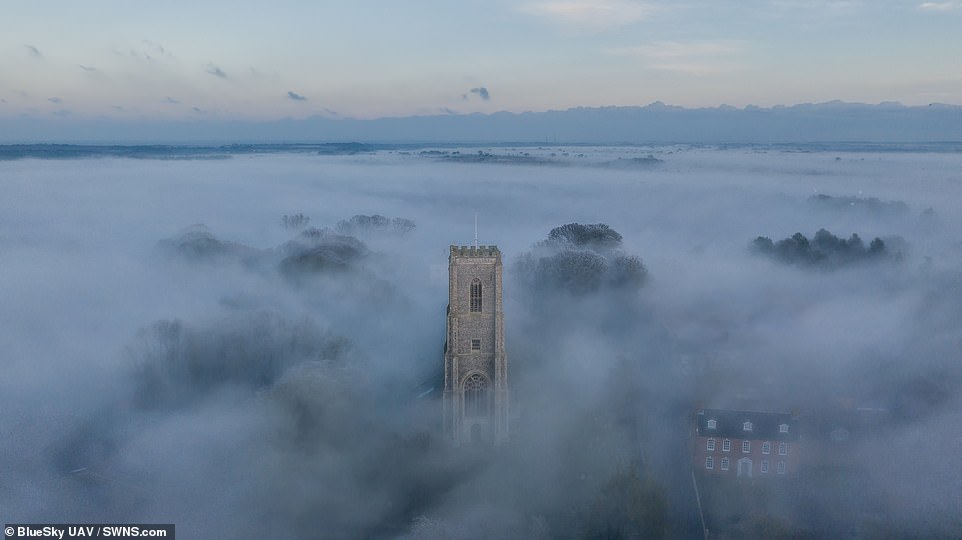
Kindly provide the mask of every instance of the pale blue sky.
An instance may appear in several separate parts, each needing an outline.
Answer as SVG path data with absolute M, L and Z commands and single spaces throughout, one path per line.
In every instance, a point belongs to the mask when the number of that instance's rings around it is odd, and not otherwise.
M 686 107 L 753 104 L 763 106 L 839 100 L 873 103 L 896 100 L 911 106 L 936 102 L 962 105 L 962 1 L 824 0 L 687 1 L 667 2 L 623 0 L 433 1 L 378 2 L 366 0 L 316 2 L 158 1 L 84 1 L 2 0 L 0 6 L 0 118 L 27 115 L 163 120 L 208 118 L 262 120 L 319 115 L 365 118 L 427 114 L 562 109 L 579 106 L 644 105 L 657 100 Z

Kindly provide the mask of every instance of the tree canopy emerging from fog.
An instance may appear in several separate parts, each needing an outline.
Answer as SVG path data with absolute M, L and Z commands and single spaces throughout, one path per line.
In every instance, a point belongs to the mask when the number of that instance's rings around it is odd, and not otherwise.
M 353 235 L 382 232 L 392 232 L 400 234 L 406 234 L 412 231 L 416 228 L 415 222 L 406 218 L 396 217 L 392 219 L 378 214 L 369 215 L 357 214 L 346 220 L 341 220 L 335 225 L 335 229 L 338 233 L 348 235 Z
M 565 292 L 578 296 L 606 289 L 638 289 L 646 282 L 647 270 L 639 257 L 624 253 L 620 248 L 623 236 L 604 223 L 592 224 L 571 223 L 551 229 L 546 240 L 537 243 L 531 251 L 520 256 L 514 267 L 528 289 L 535 292 Z
M 582 248 L 601 249 L 612 249 L 621 246 L 622 235 L 604 223 L 592 224 L 569 223 L 553 229 L 548 234 L 548 243 L 554 245 L 565 245 Z
M 352 236 L 337 234 L 329 229 L 319 229 L 312 227 L 302 232 L 298 237 L 284 245 L 282 249 L 287 255 L 280 263 L 281 271 L 288 275 L 302 272 L 335 271 L 347 270 L 353 267 L 357 261 L 368 255 L 369 251 L 365 244 Z
M 300 229 L 308 225 L 310 218 L 301 213 L 290 215 L 284 215 L 281 220 L 283 226 L 288 229 Z
M 158 241 L 159 248 L 189 260 L 197 262 L 213 262 L 231 260 L 238 260 L 250 262 L 260 255 L 257 250 L 238 243 L 218 239 L 204 224 L 196 224 L 184 229 L 178 236 Z
M 664 488 L 650 480 L 642 480 L 634 466 L 617 470 L 608 478 L 588 510 L 581 536 L 586 539 L 599 540 L 640 538 L 655 540 L 665 537 L 669 521 L 667 513 L 668 504 Z
M 757 253 L 769 256 L 783 263 L 815 266 L 831 268 L 868 260 L 878 260 L 889 256 L 884 241 L 877 237 L 866 247 L 862 239 L 855 232 L 846 240 L 835 235 L 823 228 L 818 230 L 811 240 L 801 233 L 797 233 L 787 238 L 774 242 L 769 237 L 759 236 L 752 242 L 752 249 Z
M 218 238 L 203 225 L 193 225 L 176 237 L 158 241 L 159 248 L 188 261 L 214 263 L 239 262 L 250 268 L 276 266 L 286 277 L 300 277 L 315 274 L 359 270 L 360 262 L 371 253 L 364 242 L 351 235 L 338 233 L 330 228 L 307 227 L 291 240 L 273 249 L 258 249 L 234 242 L 225 241 Z M 305 227 L 310 218 L 299 214 L 294 216 L 284 216 L 282 222 L 286 228 Z M 395 230 L 413 230 L 413 221 L 409 225 L 396 219 Z
M 138 404 L 148 408 L 165 405 L 183 406 L 221 386 L 255 389 L 270 386 L 293 366 L 306 361 L 313 361 L 340 366 L 351 354 L 352 345 L 346 338 L 325 332 L 308 320 L 292 322 L 271 311 L 261 311 L 224 320 L 208 327 L 198 327 L 179 320 L 160 320 L 141 330 L 134 343 L 129 346 L 127 352 L 134 361 Z

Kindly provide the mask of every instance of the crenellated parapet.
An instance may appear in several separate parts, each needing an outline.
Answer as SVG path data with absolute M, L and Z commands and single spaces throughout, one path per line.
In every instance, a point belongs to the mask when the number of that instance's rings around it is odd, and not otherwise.
M 500 251 L 496 245 L 481 245 L 477 246 L 471 245 L 450 245 L 450 252 L 451 256 L 456 257 L 500 257 Z

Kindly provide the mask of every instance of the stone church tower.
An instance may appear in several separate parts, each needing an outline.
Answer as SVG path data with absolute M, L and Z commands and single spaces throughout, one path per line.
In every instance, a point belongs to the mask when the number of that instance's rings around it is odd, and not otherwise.
M 499 444 L 507 441 L 509 434 L 508 418 L 509 400 L 507 374 L 507 360 L 504 347 L 504 328 L 502 298 L 502 255 L 496 246 L 461 246 L 451 245 L 449 259 L 449 301 L 447 313 L 447 335 L 444 360 L 443 422 L 445 432 L 456 446 L 471 444 Z

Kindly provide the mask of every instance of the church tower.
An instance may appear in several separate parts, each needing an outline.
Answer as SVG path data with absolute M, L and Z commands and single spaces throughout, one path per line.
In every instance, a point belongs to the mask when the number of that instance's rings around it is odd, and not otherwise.
M 504 328 L 502 298 L 502 255 L 496 246 L 461 246 L 451 245 L 449 259 L 449 302 L 447 312 L 447 335 L 444 360 L 443 422 L 445 432 L 455 446 L 471 444 L 499 444 L 507 441 L 509 436 L 508 415 L 509 400 L 507 376 L 507 360 L 504 347 Z

